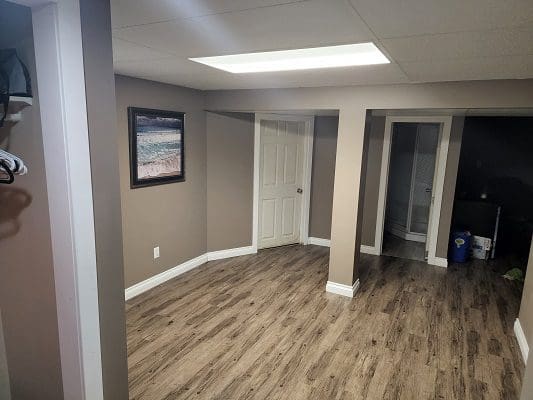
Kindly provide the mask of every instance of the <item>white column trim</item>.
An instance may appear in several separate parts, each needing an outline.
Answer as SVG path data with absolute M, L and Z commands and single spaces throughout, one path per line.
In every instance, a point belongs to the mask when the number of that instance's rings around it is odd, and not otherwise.
M 520 323 L 518 317 L 515 321 L 514 326 L 514 332 L 517 339 L 522 356 L 525 364 L 527 364 L 529 352 L 529 346 L 527 340 Z
M 95 239 L 93 204 L 85 89 L 84 65 L 83 61 L 80 8 L 78 0 L 64 0 L 32 9 L 33 27 L 46 176 L 49 205 L 57 309 L 61 365 L 64 396 L 65 400 L 103 400 L 103 391 Z
M 328 239 L 313 237 L 309 237 L 308 244 L 326 247 L 331 247 L 331 241 L 332 240 Z M 361 245 L 360 248 L 360 252 L 366 254 L 375 255 L 379 255 L 379 254 L 376 248 L 372 246 L 365 245 Z
M 326 285 L 326 291 L 330 293 L 339 295 L 352 298 L 354 297 L 360 285 L 359 279 L 357 279 L 352 286 L 342 284 L 333 282 L 329 280 Z

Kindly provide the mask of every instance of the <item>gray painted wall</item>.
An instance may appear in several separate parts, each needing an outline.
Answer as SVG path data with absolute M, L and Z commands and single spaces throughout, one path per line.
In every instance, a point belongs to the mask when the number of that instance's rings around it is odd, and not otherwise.
M 206 125 L 207 133 L 207 251 L 215 251 L 248 246 L 252 245 L 253 180 L 254 138 L 254 114 L 246 113 L 216 113 L 208 112 Z
M 0 128 L 0 147 L 20 156 L 28 164 L 29 172 L 26 176 L 17 177 L 14 185 L 0 185 L 0 253 L 2 257 L 0 264 L 0 327 L 3 331 L 0 335 L 0 348 L 5 347 L 4 361 L 0 361 L 1 374 L 5 374 L 7 361 L 12 399 L 18 400 L 55 400 L 63 398 L 60 361 L 50 227 L 43 148 L 33 46 L 31 15 L 30 9 L 0 0 L 0 48 L 16 47 L 20 56 L 28 67 L 33 81 L 34 96 L 33 105 L 23 110 L 23 120 L 15 125 Z M 5 390 L 0 393 L 0 398 L 4 399 Z
M 116 111 L 110 12 L 109 0 L 81 0 L 80 5 L 86 93 L 87 112 L 93 193 L 100 326 L 100 333 L 104 399 L 128 400 L 128 382 L 125 322 L 124 283 L 120 186 L 119 167 L 117 157 L 118 152 Z
M 207 174 L 206 151 L 206 113 L 204 109 L 204 94 L 199 91 L 138 79 L 121 76 L 116 76 L 116 95 L 118 130 L 118 146 L 120 178 L 125 285 L 130 286 L 205 253 L 207 246 L 207 197 L 206 184 Z M 179 111 L 185 112 L 185 181 L 177 183 L 134 189 L 130 189 L 130 178 L 127 106 Z M 153 260 L 153 250 L 154 246 L 160 246 L 160 259 Z

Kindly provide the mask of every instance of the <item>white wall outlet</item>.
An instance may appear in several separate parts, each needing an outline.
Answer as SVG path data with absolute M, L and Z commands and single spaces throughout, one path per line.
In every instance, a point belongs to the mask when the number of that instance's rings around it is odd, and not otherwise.
M 153 255 L 154 259 L 156 259 L 160 257 L 160 250 L 159 246 L 155 246 L 157 247 L 154 247 L 153 251 Z

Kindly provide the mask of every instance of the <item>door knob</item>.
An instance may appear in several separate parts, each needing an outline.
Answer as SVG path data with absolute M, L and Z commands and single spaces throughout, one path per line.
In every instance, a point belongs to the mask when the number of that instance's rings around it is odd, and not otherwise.
M 431 193 L 432 192 L 432 188 L 426 188 L 425 191 L 427 193 Z
M 297 193 L 301 194 L 302 192 L 303 194 L 303 190 L 300 188 L 298 188 L 297 191 Z

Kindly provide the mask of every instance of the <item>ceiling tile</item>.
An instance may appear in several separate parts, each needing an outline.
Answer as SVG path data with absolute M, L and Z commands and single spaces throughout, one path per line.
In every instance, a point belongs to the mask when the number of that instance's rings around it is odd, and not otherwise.
M 400 65 L 411 81 L 416 82 L 427 82 L 450 81 L 504 79 L 520 79 L 533 78 L 533 55 L 525 55 L 521 56 L 487 57 L 481 57 L 453 60 L 439 60 L 424 62 L 401 62 Z
M 469 80 L 528 78 L 533 76 L 533 0 L 303 0 L 113 0 L 113 26 L 148 24 L 114 29 L 114 58 L 116 73 L 201 89 L 218 89 L 321 86 Z M 394 60 L 388 65 L 261 74 L 231 74 L 189 61 L 188 57 L 196 57 L 352 43 L 374 41 Z
M 527 0 L 389 0 L 350 0 L 361 16 L 365 20 L 376 35 L 381 38 L 399 37 L 435 33 L 481 30 L 517 26 L 533 22 L 533 0 Z
M 386 83 L 404 83 L 408 80 L 396 64 L 343 68 L 324 70 L 295 71 L 279 73 L 233 74 L 208 67 L 175 57 L 170 59 L 156 60 L 149 62 L 140 61 L 115 63 L 115 71 L 120 74 L 158 81 L 200 89 L 216 89 L 301 87 L 347 85 Z
M 306 0 L 156 0 L 111 0 L 111 4 L 112 24 L 114 28 L 146 24 L 177 19 L 188 18 L 258 8 L 273 6 L 277 5 L 297 2 Z
M 485 57 L 489 56 L 520 55 L 533 54 L 533 25 L 528 28 L 518 28 L 500 29 L 488 31 L 462 32 L 389 39 L 382 40 L 382 43 L 392 58 L 397 61 L 451 60 L 459 58 Z
M 187 58 L 228 54 L 244 52 L 286 49 L 361 42 L 372 40 L 373 36 L 351 7 L 343 0 L 316 0 L 277 6 L 189 19 L 114 30 L 114 36 L 159 50 L 169 52 Z
M 168 53 L 158 51 L 145 46 L 138 45 L 115 37 L 113 37 L 113 58 L 114 62 L 150 60 L 171 57 L 173 56 Z

